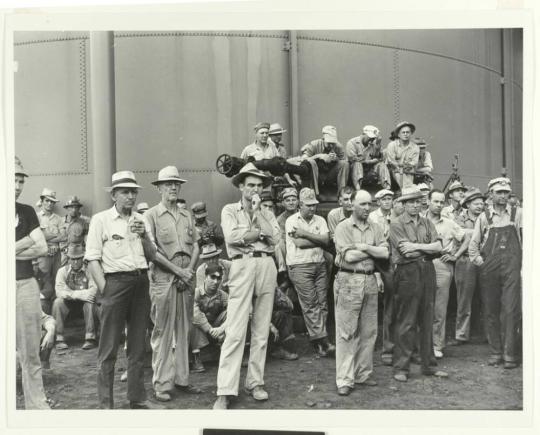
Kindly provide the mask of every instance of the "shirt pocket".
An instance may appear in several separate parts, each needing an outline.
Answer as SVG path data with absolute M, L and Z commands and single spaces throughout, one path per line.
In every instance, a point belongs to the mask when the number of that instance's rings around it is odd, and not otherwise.
M 194 237 L 195 237 L 193 229 L 190 228 L 185 231 L 185 243 L 188 245 L 193 245 L 194 241 Z
M 159 228 L 157 232 L 157 239 L 160 244 L 166 245 L 174 243 L 176 239 L 176 232 L 173 227 L 162 227 L 164 228 Z
M 116 239 L 111 239 L 107 241 L 107 246 L 110 252 L 112 258 L 117 259 L 121 258 L 127 255 L 129 252 L 128 244 L 126 239 L 122 239 L 114 240 Z

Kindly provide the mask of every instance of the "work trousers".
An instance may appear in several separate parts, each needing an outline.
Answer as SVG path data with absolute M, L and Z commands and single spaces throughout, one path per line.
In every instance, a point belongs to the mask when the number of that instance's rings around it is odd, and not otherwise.
M 53 301 L 52 314 L 56 322 L 56 333 L 57 341 L 64 341 L 64 322 L 71 309 L 80 304 L 83 306 L 83 313 L 85 325 L 85 340 L 96 340 L 96 329 L 97 307 L 95 303 L 88 302 L 77 300 L 68 300 L 61 297 L 58 297 Z
M 312 263 L 289 265 L 289 277 L 296 289 L 309 337 L 312 341 L 327 337 L 327 321 L 328 313 L 327 294 L 328 280 L 326 264 L 324 261 L 320 263 Z
M 40 271 L 43 284 L 41 291 L 41 293 L 47 302 L 42 304 L 45 312 L 50 315 L 51 313 L 52 302 L 55 297 L 55 285 L 56 275 L 61 263 L 61 253 L 59 250 L 55 255 L 51 256 L 48 255 L 38 258 L 38 266 Z
M 216 340 L 214 339 L 207 333 L 195 325 L 193 336 L 193 340 L 191 346 L 193 350 L 197 350 L 201 349 L 205 347 L 211 343 L 216 343 Z M 220 326 L 226 321 L 227 315 L 227 311 L 225 310 L 219 314 L 219 315 L 211 325 L 211 326 L 215 328 Z
M 393 269 L 389 261 L 381 262 L 382 266 L 378 270 L 381 274 L 384 286 L 383 303 L 383 325 L 382 330 L 383 336 L 382 355 L 392 355 L 395 341 L 393 336 L 394 332 L 395 313 Z
M 453 274 L 453 263 L 447 263 L 443 262 L 439 259 L 434 259 L 433 264 L 436 276 L 436 285 L 434 309 L 433 328 L 433 345 L 435 350 L 441 351 L 444 349 L 445 345 L 446 318 L 450 286 L 452 282 Z
M 361 383 L 367 380 L 373 371 L 373 355 L 377 334 L 377 320 L 378 298 L 377 283 L 374 275 L 353 274 L 346 272 L 338 272 L 335 281 L 337 290 L 336 315 L 336 383 L 338 388 L 345 386 L 353 387 L 355 383 Z
M 253 307 L 251 327 L 250 352 L 245 387 L 251 389 L 259 385 L 264 385 L 264 372 L 269 330 L 274 300 L 274 293 L 277 282 L 277 271 L 272 257 L 246 257 L 232 261 L 229 277 L 229 296 L 227 312 L 226 335 L 221 351 L 217 379 L 217 395 L 238 395 L 241 363 L 246 339 L 247 326 L 251 309 Z
M 282 343 L 287 340 L 295 337 L 293 330 L 293 323 L 292 314 L 289 312 L 281 311 L 277 310 L 272 313 L 271 323 L 275 326 L 278 331 L 279 336 L 278 343 Z
M 370 165 L 370 171 L 374 171 L 377 175 L 378 180 L 378 184 L 388 189 L 391 185 L 390 173 L 386 164 L 382 162 Z M 364 178 L 364 166 L 362 162 L 352 162 L 350 165 L 351 175 L 353 183 L 353 186 Z
M 436 286 L 435 270 L 432 261 L 419 260 L 406 264 L 399 264 L 396 268 L 394 274 L 395 304 L 396 316 L 394 330 L 395 343 L 393 357 L 394 370 L 398 373 L 408 373 L 412 355 L 418 343 L 420 354 L 422 370 L 428 370 L 431 357 L 433 353 L 433 341 L 432 336 L 433 324 L 434 297 Z
M 478 267 L 472 263 L 467 255 L 463 255 L 456 261 L 455 268 L 455 279 L 457 294 L 457 304 L 456 325 L 455 340 L 468 341 L 470 337 L 471 322 L 472 302 L 477 286 L 479 271 Z
M 42 377 L 42 372 L 39 351 L 40 353 L 41 326 L 40 322 L 41 316 L 41 309 L 39 295 L 40 294 L 38 284 L 34 278 L 16 280 L 16 349 L 22 373 L 22 386 L 24 395 L 25 409 L 49 409 L 45 396 Z
M 349 164 L 347 160 L 340 160 L 330 163 L 326 163 L 318 159 L 316 161 L 318 168 L 318 179 L 316 180 L 319 186 L 327 184 L 336 184 L 338 188 L 338 192 L 348 185 L 349 173 Z
M 118 274 L 105 274 L 106 283 L 101 296 L 101 308 L 100 313 L 101 333 L 98 350 L 98 391 L 99 407 L 114 409 L 113 385 L 114 381 L 114 370 L 120 339 L 127 321 L 127 370 L 128 374 L 127 383 L 127 397 L 130 402 L 138 402 L 146 400 L 146 392 L 144 386 L 144 374 L 143 370 L 145 350 L 145 336 L 149 321 L 150 304 L 148 274 L 143 271 L 140 275 Z

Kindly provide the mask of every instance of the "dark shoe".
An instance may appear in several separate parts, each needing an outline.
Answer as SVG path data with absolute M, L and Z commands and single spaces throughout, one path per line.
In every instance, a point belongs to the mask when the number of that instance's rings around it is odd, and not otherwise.
M 496 366 L 502 363 L 503 362 L 502 357 L 498 356 L 490 356 L 488 359 L 487 364 L 490 366 Z
M 224 395 L 219 395 L 213 406 L 214 411 L 215 410 L 224 410 L 228 409 L 229 401 L 228 397 Z
M 421 371 L 423 372 L 421 373 L 426 376 L 434 376 L 436 377 L 447 378 L 449 373 L 445 372 L 446 371 L 431 369 L 432 368 Z
M 390 354 L 382 354 L 381 357 L 382 364 L 386 366 L 392 366 L 393 362 L 392 355 Z
M 358 385 L 367 386 L 374 386 L 378 385 L 377 381 L 374 380 L 370 378 L 369 378 L 362 382 L 354 382 Z
M 161 402 L 166 402 L 171 401 L 171 397 L 169 393 L 165 392 L 161 392 L 155 391 L 154 394 L 155 399 Z
M 289 352 L 283 348 L 281 347 L 272 352 L 272 357 L 284 360 L 290 361 L 297 360 L 298 358 L 298 354 Z
M 450 346 L 458 346 L 463 345 L 468 343 L 468 341 L 464 340 L 454 339 L 452 339 L 448 341 L 447 345 Z
M 199 394 L 203 393 L 203 390 L 195 386 L 191 385 L 183 386 L 175 384 L 176 389 L 188 394 Z
M 205 372 L 205 368 L 200 358 L 200 353 L 194 353 L 193 355 L 194 359 L 192 367 L 191 372 L 198 373 L 200 373 Z
M 84 350 L 88 350 L 93 349 L 97 347 L 95 340 L 86 340 L 83 345 L 82 348 Z
M 69 348 L 69 347 L 65 341 L 57 341 L 56 346 L 56 350 L 65 350 Z
M 515 362 L 505 361 L 503 366 L 505 370 L 506 369 L 513 369 L 518 367 L 518 363 Z
M 250 390 L 246 388 L 246 393 L 250 394 L 255 400 L 260 401 L 264 401 L 268 400 L 269 397 L 267 392 L 266 392 L 262 386 L 259 385 L 254 387 L 254 388 Z
M 343 386 L 338 388 L 337 387 L 337 391 L 338 395 L 343 396 L 347 396 L 351 394 L 352 388 L 348 386 Z
M 335 356 L 336 348 L 333 344 L 327 341 L 326 340 L 325 347 L 325 348 L 327 355 L 334 356 Z
M 319 342 L 315 342 L 313 346 L 314 346 L 315 352 L 318 356 L 322 357 L 326 357 L 329 355 L 323 346 L 323 344 Z
M 422 364 L 420 356 L 417 354 L 413 354 L 411 357 L 411 363 L 418 365 L 420 365 Z
M 147 402 L 145 401 L 142 402 L 130 401 L 129 407 L 131 408 L 129 409 L 150 409 L 150 408 Z
M 394 379 L 400 382 L 406 382 L 408 381 L 408 377 L 407 374 L 401 373 L 397 373 L 393 375 L 393 377 Z

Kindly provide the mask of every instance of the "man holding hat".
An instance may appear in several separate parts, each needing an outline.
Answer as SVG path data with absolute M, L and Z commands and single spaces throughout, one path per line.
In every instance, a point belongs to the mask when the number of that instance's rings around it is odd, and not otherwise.
M 447 196 L 449 201 L 449 205 L 443 208 L 441 212 L 441 216 L 447 218 L 451 219 L 455 221 L 458 217 L 461 212 L 461 201 L 463 200 L 466 190 L 465 186 L 461 182 L 456 180 L 448 187 Z
M 16 202 L 24 188 L 25 180 L 28 176 L 19 159 L 15 156 L 15 200 L 16 278 L 16 349 L 22 372 L 22 386 L 24 395 L 25 409 L 49 409 L 44 392 L 40 359 L 41 313 L 38 284 L 33 273 L 32 260 L 47 254 L 47 244 L 35 211 L 30 205 Z
M 78 304 L 82 304 L 85 327 L 85 341 L 82 347 L 83 350 L 93 349 L 97 346 L 96 325 L 95 321 L 97 316 L 96 301 L 97 287 L 89 272 L 83 262 L 84 250 L 82 246 L 77 244 L 69 245 L 67 253 L 69 264 L 60 268 L 56 277 L 56 298 L 53 303 L 52 314 L 56 322 L 57 327 L 56 350 L 64 350 L 68 348 L 64 335 L 64 322 L 71 309 Z
M 421 361 L 421 370 L 424 375 L 447 376 L 445 372 L 435 370 L 430 367 L 433 353 L 433 314 L 436 279 L 432 256 L 439 253 L 442 248 L 440 238 L 432 222 L 420 216 L 419 211 L 423 194 L 415 185 L 402 189 L 400 200 L 404 207 L 404 212 L 390 224 L 390 242 L 392 262 L 395 266 L 394 273 L 395 310 L 396 314 L 394 332 L 395 343 L 393 357 L 394 379 L 401 382 L 407 382 L 412 354 L 418 342 Z
M 41 291 L 42 298 L 41 302 L 43 310 L 46 314 L 51 314 L 52 302 L 55 296 L 54 291 L 54 281 L 58 270 L 61 264 L 61 255 L 59 243 L 63 240 L 61 234 L 62 222 L 62 218 L 53 211 L 55 206 L 58 201 L 56 197 L 56 192 L 48 188 L 44 188 L 40 197 L 42 204 L 41 210 L 38 213 L 41 228 L 46 238 L 48 249 L 47 255 L 38 258 L 38 264 L 39 269 L 42 275 L 43 283 L 43 287 Z
M 279 226 L 274 214 L 260 208 L 260 198 L 263 188 L 270 186 L 272 179 L 255 167 L 252 163 L 247 163 L 231 181 L 241 192 L 240 202 L 225 205 L 222 211 L 221 222 L 228 254 L 232 262 L 229 278 L 229 301 L 225 340 L 222 346 L 217 379 L 217 398 L 213 409 L 226 409 L 229 403 L 229 396 L 237 396 L 240 378 L 240 371 L 246 336 L 246 332 L 251 310 L 252 316 L 249 364 L 245 384 L 246 388 L 255 400 L 268 400 L 268 395 L 264 388 L 264 371 L 269 332 L 277 273 L 272 256 L 280 238 Z
M 101 332 L 98 349 L 98 396 L 100 408 L 114 408 L 113 384 L 114 380 L 114 370 L 120 338 L 127 321 L 127 357 L 128 361 L 127 396 L 132 409 L 147 409 L 143 370 L 145 350 L 145 337 L 149 321 L 150 305 L 148 272 L 148 262 L 155 258 L 156 250 L 149 227 L 144 221 L 141 215 L 134 211 L 139 186 L 132 171 L 122 171 L 112 174 L 112 185 L 105 190 L 110 191 L 114 206 L 94 215 L 91 220 L 87 239 L 85 258 L 88 262 L 88 268 L 99 291 L 101 303 L 100 316 Z
M 77 196 L 70 196 L 63 207 L 66 209 L 67 213 L 62 220 L 60 248 L 62 254 L 61 259 L 61 265 L 64 266 L 68 263 L 67 251 L 70 245 L 80 245 L 84 247 L 90 222 L 90 218 L 81 214 L 82 204 Z
M 521 245 L 522 219 L 521 208 L 508 206 L 508 198 L 511 191 L 510 179 L 503 177 L 490 180 L 488 186 L 493 202 L 477 219 L 469 246 L 469 255 L 472 262 L 480 268 L 479 282 L 484 310 L 488 340 L 491 355 L 488 360 L 488 365 L 497 365 L 504 361 L 504 368 L 509 369 L 517 367 L 519 360 L 521 317 L 521 268 L 522 250 Z
M 321 216 L 315 215 L 316 207 L 319 202 L 316 198 L 314 190 L 304 187 L 300 192 L 299 199 L 299 211 L 287 219 L 285 228 L 287 249 L 286 260 L 290 279 L 296 289 L 309 337 L 316 352 L 321 356 L 327 356 L 335 351 L 335 347 L 328 341 L 327 324 L 328 311 L 327 292 L 329 278 L 323 252 L 323 248 L 327 246 L 330 240 L 328 227 L 326 221 Z
M 357 190 L 361 189 L 364 176 L 364 172 L 372 171 L 376 174 L 379 185 L 386 189 L 390 189 L 391 185 L 390 174 L 386 165 L 383 161 L 383 156 L 381 148 L 381 136 L 378 128 L 367 124 L 363 129 L 363 133 L 359 136 L 353 138 L 348 141 L 346 147 L 346 152 L 349 163 L 353 187 Z
M 305 145 L 301 149 L 302 160 L 311 159 L 315 161 L 318 169 L 317 173 L 313 174 L 315 183 L 319 186 L 330 183 L 337 184 L 338 193 L 348 184 L 349 172 L 349 165 L 342 145 L 338 142 L 337 135 L 337 129 L 333 126 L 328 125 L 322 128 L 323 137 L 312 141 Z
M 411 136 L 415 131 L 415 125 L 409 122 L 404 121 L 397 124 L 392 136 L 397 138 L 389 143 L 386 149 L 387 164 L 397 182 L 401 189 L 411 186 L 414 182 L 414 174 L 418 163 L 419 153 L 419 147 L 411 140 Z
M 224 241 L 223 233 L 221 227 L 217 224 L 207 219 L 208 214 L 207 212 L 206 203 L 201 201 L 195 203 L 190 207 L 195 220 L 195 226 L 198 232 L 200 238 L 199 243 L 201 245 L 213 243 L 218 246 L 222 246 Z
M 484 196 L 478 188 L 473 188 L 466 193 L 461 203 L 462 210 L 456 221 L 461 227 L 465 233 L 467 250 L 457 258 L 455 265 L 455 279 L 457 294 L 457 304 L 456 325 L 455 340 L 448 344 L 460 345 L 469 341 L 470 335 L 472 312 L 473 299 L 478 283 L 479 273 L 478 266 L 472 263 L 468 253 L 468 248 L 475 224 L 478 218 L 484 209 Z
M 201 393 L 199 389 L 189 384 L 189 335 L 192 328 L 192 317 L 193 303 L 192 294 L 194 269 L 199 259 L 199 234 L 189 211 L 178 207 L 177 200 L 182 185 L 187 180 L 181 179 L 177 167 L 167 166 L 159 171 L 158 179 L 151 183 L 156 186 L 161 196 L 161 202 L 148 210 L 144 217 L 148 223 L 157 246 L 157 253 L 151 269 L 150 296 L 152 302 L 151 317 L 154 326 L 151 337 L 154 396 L 158 401 L 171 401 L 171 396 L 169 392 L 176 387 L 187 393 Z

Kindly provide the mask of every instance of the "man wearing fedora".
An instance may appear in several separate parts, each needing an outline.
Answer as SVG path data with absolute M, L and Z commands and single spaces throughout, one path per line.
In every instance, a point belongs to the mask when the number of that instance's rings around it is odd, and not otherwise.
M 383 156 L 380 144 L 381 140 L 379 129 L 371 125 L 364 126 L 362 134 L 349 140 L 346 145 L 346 152 L 350 167 L 350 171 L 353 187 L 357 190 L 361 189 L 365 173 L 371 171 L 375 173 L 377 177 L 377 182 L 383 189 L 391 189 L 391 180 L 387 165 L 383 161 Z
M 71 196 L 63 207 L 66 209 L 67 213 L 62 220 L 60 248 L 61 252 L 61 265 L 64 266 L 68 263 L 67 250 L 70 245 L 80 245 L 84 247 L 88 231 L 90 220 L 90 218 L 81 214 L 82 204 L 77 196 Z
M 510 206 L 507 201 L 512 188 L 509 178 L 502 177 L 490 180 L 488 187 L 494 204 L 486 208 L 476 221 L 469 246 L 469 255 L 472 262 L 479 267 L 479 280 L 486 325 L 487 336 L 491 354 L 488 360 L 488 365 L 497 365 L 504 362 L 504 369 L 512 369 L 518 366 L 520 358 L 519 352 L 522 308 L 521 309 L 522 212 L 520 208 Z
M 61 235 L 62 219 L 58 214 L 54 213 L 55 204 L 59 201 L 56 197 L 56 192 L 48 188 L 44 188 L 40 197 L 42 203 L 42 207 L 38 213 L 38 217 L 40 222 L 40 226 L 45 236 L 48 247 L 47 255 L 38 258 L 38 264 L 39 270 L 42 276 L 43 287 L 41 291 L 41 304 L 45 313 L 51 314 L 52 302 L 55 296 L 54 291 L 54 283 L 57 272 L 61 264 L 61 255 L 59 243 L 62 239 Z
M 222 230 L 220 226 L 207 218 L 208 214 L 207 207 L 205 202 L 200 201 L 195 203 L 190 207 L 195 220 L 195 225 L 200 237 L 199 243 L 201 246 L 205 244 L 212 243 L 220 247 L 224 242 L 224 238 Z
M 456 180 L 449 187 L 447 192 L 447 196 L 449 203 L 449 205 L 443 208 L 441 212 L 441 216 L 451 219 L 455 221 L 461 212 L 461 201 L 463 200 L 466 190 L 465 186 L 461 182 Z
M 414 185 L 402 189 L 400 200 L 404 207 L 404 212 L 390 224 L 390 242 L 392 262 L 395 266 L 394 272 L 395 312 L 394 336 L 395 342 L 393 356 L 394 380 L 407 382 L 412 355 L 418 341 L 421 360 L 421 370 L 424 375 L 447 376 L 446 372 L 435 370 L 429 365 L 433 363 L 433 316 L 436 279 L 432 256 L 438 254 L 442 248 L 440 238 L 432 222 L 420 216 L 419 212 L 423 193 Z
M 176 387 L 186 393 L 201 393 L 199 389 L 189 384 L 189 338 L 192 327 L 193 301 L 192 296 L 194 269 L 199 259 L 199 235 L 190 211 L 178 207 L 177 200 L 182 184 L 187 182 L 181 178 L 178 169 L 174 166 L 167 166 L 159 171 L 158 179 L 152 182 L 157 188 L 161 197 L 161 202 L 147 211 L 144 216 L 157 245 L 157 253 L 151 269 L 150 295 L 152 303 L 151 318 L 154 325 L 151 340 L 152 350 L 153 384 L 155 398 L 160 401 L 171 401 L 170 392 Z
M 300 191 L 299 200 L 299 211 L 287 219 L 285 228 L 287 249 L 286 260 L 290 279 L 296 289 L 299 301 L 310 340 L 317 354 L 321 356 L 327 356 L 335 351 L 335 347 L 328 341 L 327 325 L 328 311 L 327 291 L 329 281 L 328 272 L 323 252 L 323 248 L 328 246 L 330 239 L 328 227 L 324 218 L 315 214 L 316 207 L 319 202 L 316 198 L 314 190 L 309 188 L 304 188 Z
M 417 145 L 411 140 L 411 136 L 415 131 L 415 125 L 409 122 L 404 121 L 397 124 L 392 136 L 396 138 L 387 145 L 386 152 L 386 159 L 388 167 L 393 174 L 394 178 L 401 189 L 413 185 L 414 179 L 414 174 L 418 163 L 419 149 Z
M 274 143 L 277 149 L 279 156 L 283 158 L 287 158 L 287 151 L 284 144 L 282 142 L 282 134 L 288 131 L 282 127 L 279 123 L 272 123 L 269 127 L 268 135 L 270 140 Z
M 100 316 L 101 332 L 98 349 L 98 398 L 100 408 L 114 408 L 113 386 L 114 382 L 114 370 L 120 339 L 127 321 L 127 357 L 128 363 L 127 394 L 131 409 L 148 409 L 144 384 L 144 373 L 145 337 L 149 321 L 150 305 L 148 273 L 148 263 L 155 258 L 156 248 L 149 226 L 145 223 L 142 216 L 134 211 L 139 187 L 132 171 L 121 171 L 113 174 L 111 187 L 105 188 L 110 192 L 114 204 L 111 208 L 95 214 L 92 218 L 88 233 L 85 257 L 92 277 L 98 288 L 101 302 Z
M 84 264 L 83 259 L 85 253 L 83 247 L 77 244 L 69 245 L 67 253 L 69 264 L 60 268 L 57 274 L 55 288 L 56 294 L 56 298 L 53 303 L 52 314 L 56 322 L 57 327 L 56 350 L 64 350 L 68 348 L 64 335 L 64 322 L 71 309 L 78 304 L 82 304 L 85 326 L 85 341 L 82 347 L 83 351 L 97 347 L 96 324 L 97 311 L 96 308 L 96 301 L 97 287 L 89 272 Z
M 208 243 L 203 245 L 202 244 L 200 257 L 199 258 L 203 262 L 197 267 L 196 274 L 195 287 L 199 287 L 203 284 L 206 268 L 211 265 L 219 265 L 223 270 L 223 276 L 220 285 L 220 289 L 221 289 L 228 293 L 228 285 L 229 273 L 232 263 L 230 260 L 220 258 L 222 250 L 212 243 Z
M 473 264 L 468 253 L 468 247 L 474 228 L 476 221 L 484 209 L 484 196 L 478 188 L 473 188 L 466 193 L 461 203 L 462 210 L 456 221 L 460 225 L 464 232 L 467 241 L 466 245 L 467 249 L 457 259 L 455 265 L 455 281 L 457 293 L 457 307 L 456 320 L 455 339 L 449 342 L 450 345 L 456 345 L 463 344 L 469 341 L 470 336 L 473 306 L 473 298 L 476 299 L 478 284 L 479 273 L 478 266 Z
M 222 346 L 217 379 L 217 398 L 213 409 L 226 409 L 229 403 L 229 396 L 237 396 L 240 378 L 240 371 L 246 336 L 246 332 L 251 310 L 252 316 L 249 363 L 245 384 L 246 388 L 255 400 L 268 400 L 268 395 L 264 388 L 264 371 L 277 272 L 272 256 L 280 239 L 279 225 L 273 214 L 260 208 L 260 195 L 264 187 L 269 187 L 272 181 L 270 177 L 259 170 L 252 164 L 248 162 L 231 181 L 241 192 L 240 202 L 225 205 L 222 211 L 221 220 L 227 251 L 232 263 L 229 278 L 229 301 L 225 340 Z
M 321 186 L 327 184 L 337 185 L 338 194 L 348 184 L 349 174 L 349 164 L 343 147 L 338 140 L 336 127 L 328 125 L 322 128 L 322 138 L 313 140 L 301 148 L 301 155 L 304 160 L 311 160 L 315 161 L 317 170 L 313 175 L 315 186 Z
M 24 400 L 26 409 L 49 409 L 44 392 L 40 359 L 41 315 L 40 296 L 38 284 L 33 273 L 32 260 L 47 254 L 47 244 L 39 223 L 35 210 L 29 205 L 16 202 L 24 188 L 25 180 L 28 176 L 19 159 L 15 156 L 15 215 L 16 281 L 16 346 L 17 356 L 21 366 Z

